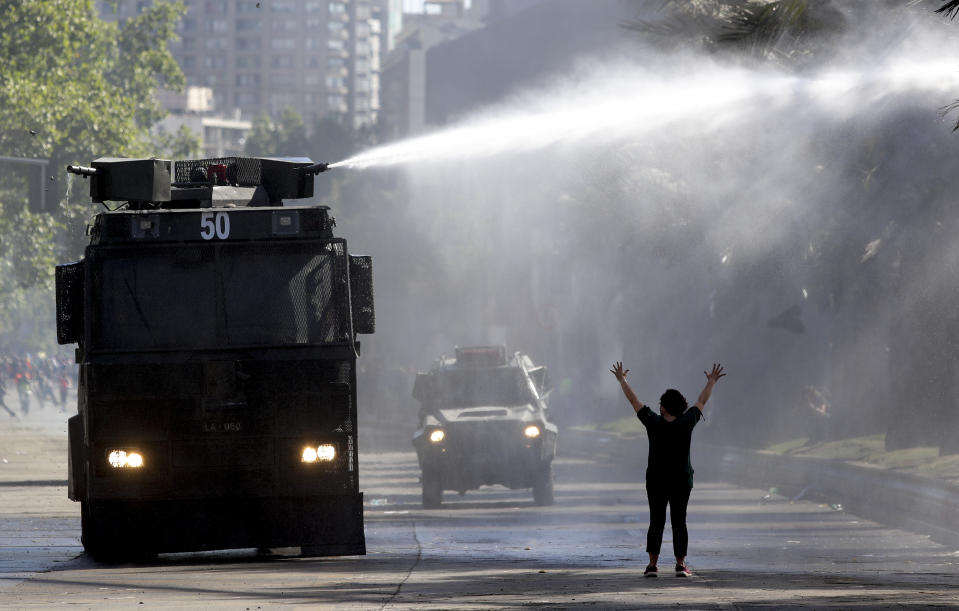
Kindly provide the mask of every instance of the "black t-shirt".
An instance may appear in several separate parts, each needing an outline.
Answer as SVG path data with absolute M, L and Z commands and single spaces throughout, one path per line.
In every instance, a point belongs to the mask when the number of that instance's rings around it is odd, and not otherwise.
M 693 429 L 702 416 L 700 409 L 694 406 L 669 423 L 660 415 L 653 412 L 647 405 L 636 413 L 646 429 L 649 442 L 649 452 L 646 479 L 662 483 L 671 483 L 686 480 L 691 488 L 693 484 L 693 470 L 690 457 L 691 436 Z

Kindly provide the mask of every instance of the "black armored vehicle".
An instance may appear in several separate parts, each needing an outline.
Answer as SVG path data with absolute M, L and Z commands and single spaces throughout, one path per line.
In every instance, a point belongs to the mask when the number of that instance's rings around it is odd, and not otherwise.
M 69 499 L 81 502 L 82 544 L 93 556 L 111 559 L 196 550 L 299 547 L 302 556 L 365 554 L 362 496 L 358 489 L 356 383 L 357 335 L 374 332 L 371 258 L 349 255 L 346 240 L 333 234 L 335 223 L 327 207 L 286 205 L 283 201 L 312 197 L 314 175 L 327 167 L 304 159 L 226 158 L 180 161 L 102 158 L 88 167 L 70 166 L 67 171 L 89 177 L 91 198 L 108 208 L 91 220 L 83 259 L 56 268 L 57 332 L 60 344 L 76 343 L 79 368 L 78 413 L 69 419 Z
M 461 494 L 484 485 L 500 484 L 513 489 L 532 488 L 534 502 L 540 506 L 553 503 L 552 461 L 555 454 L 557 427 L 548 420 L 547 400 L 551 387 L 546 367 L 534 365 L 530 357 L 519 352 L 508 357 L 505 346 L 457 347 L 453 358 L 440 358 L 430 372 L 417 374 L 412 395 L 420 402 L 420 425 L 413 437 L 421 470 L 423 507 L 433 508 L 441 506 L 443 490 L 454 490 Z

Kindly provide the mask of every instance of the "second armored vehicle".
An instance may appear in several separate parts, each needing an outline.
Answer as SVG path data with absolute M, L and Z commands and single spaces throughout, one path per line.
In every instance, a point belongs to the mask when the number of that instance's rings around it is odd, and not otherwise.
M 539 505 L 553 504 L 552 460 L 555 454 L 557 427 L 548 420 L 547 400 L 551 387 L 546 367 L 534 365 L 529 356 L 518 352 L 509 357 L 504 346 L 456 347 L 454 358 L 441 358 L 430 372 L 417 375 L 413 395 L 421 403 L 420 426 L 413 437 L 422 473 L 422 499 L 424 507 L 441 506 L 443 490 L 454 490 L 461 493 L 485 485 L 500 484 L 513 489 L 532 488 L 534 502 Z

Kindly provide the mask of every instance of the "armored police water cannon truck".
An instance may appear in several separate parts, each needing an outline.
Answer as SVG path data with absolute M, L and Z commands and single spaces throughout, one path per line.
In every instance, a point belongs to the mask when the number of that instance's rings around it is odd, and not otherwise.
M 484 485 L 500 484 L 513 489 L 530 488 L 536 505 L 553 504 L 553 484 L 552 461 L 555 455 L 557 426 L 549 421 L 548 402 L 551 385 L 546 366 L 536 366 L 529 356 L 519 352 L 509 356 L 504 345 L 457 347 L 453 358 L 441 357 L 429 372 L 417 374 L 412 395 L 420 402 L 420 422 L 413 439 L 421 469 L 422 501 L 425 508 L 440 507 L 444 490 L 454 490 L 461 494 Z
M 56 267 L 57 334 L 60 344 L 75 344 L 79 371 L 78 412 L 69 419 L 69 498 L 81 503 L 83 547 L 95 557 L 109 559 L 209 549 L 299 547 L 303 556 L 365 554 L 361 493 L 358 488 L 356 361 L 360 347 L 357 336 L 375 331 L 371 258 L 349 255 L 346 240 L 333 234 L 334 222 L 326 206 L 289 205 L 287 201 L 312 197 L 314 175 L 327 167 L 304 159 L 224 158 L 180 161 L 104 158 L 68 171 L 89 178 L 91 198 L 107 207 L 88 226 L 89 243 L 81 261 Z

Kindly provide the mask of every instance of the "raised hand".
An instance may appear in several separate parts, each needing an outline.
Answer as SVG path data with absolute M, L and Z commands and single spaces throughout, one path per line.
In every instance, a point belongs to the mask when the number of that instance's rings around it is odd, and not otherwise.
M 726 375 L 723 371 L 723 365 L 714 363 L 712 367 L 712 372 L 703 371 L 707 378 L 707 381 L 714 384 L 722 377 Z
M 617 361 L 614 366 L 610 371 L 615 376 L 617 380 L 621 382 L 625 380 L 630 370 L 624 370 L 623 365 L 621 361 Z

